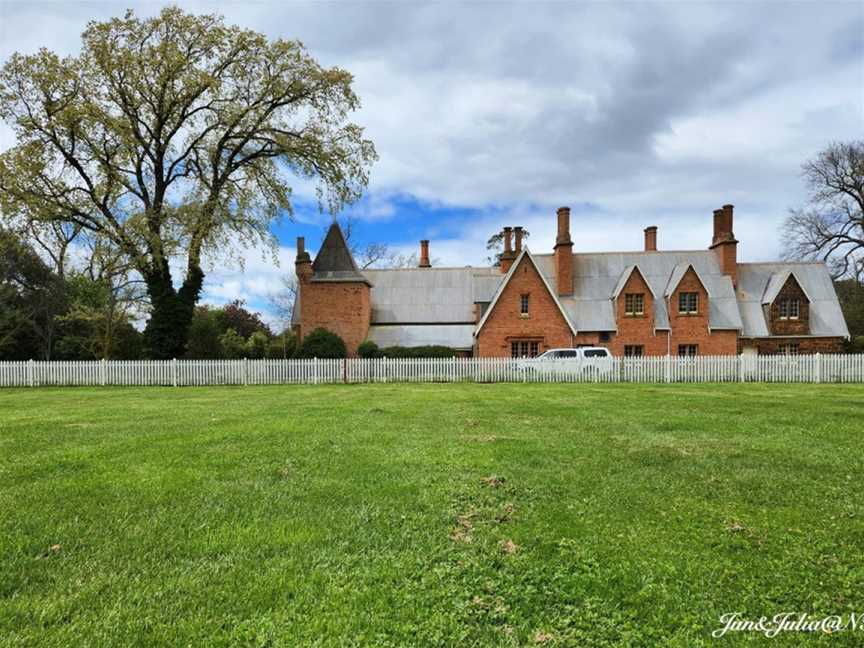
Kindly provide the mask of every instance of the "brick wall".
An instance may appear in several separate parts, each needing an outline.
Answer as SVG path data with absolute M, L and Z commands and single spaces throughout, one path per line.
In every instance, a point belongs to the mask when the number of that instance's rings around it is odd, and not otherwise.
M 529 339 L 539 341 L 541 354 L 546 349 L 560 347 L 570 347 L 574 345 L 573 335 L 552 297 L 547 290 L 537 270 L 528 257 L 524 256 L 497 301 L 477 339 L 476 355 L 482 357 L 510 357 L 510 342 L 515 339 Z M 529 317 L 522 317 L 520 299 L 522 294 L 530 295 Z
M 340 336 L 345 343 L 350 356 L 356 355 L 357 347 L 367 338 L 371 317 L 370 287 L 362 282 L 303 282 L 299 285 L 301 292 L 301 314 L 300 337 L 305 336 L 316 328 L 325 328 Z
M 780 345 L 799 344 L 799 354 L 832 353 L 840 353 L 843 349 L 843 339 L 839 337 L 821 337 L 817 338 L 801 337 L 790 337 L 786 338 L 741 338 L 739 345 L 739 352 L 748 347 L 755 347 L 760 355 L 772 355 L 780 353 Z
M 737 353 L 738 331 L 718 330 L 709 333 L 709 296 L 695 272 L 692 268 L 687 271 L 669 300 L 669 318 L 672 332 L 671 351 L 673 355 L 678 354 L 678 345 L 691 344 L 698 345 L 698 355 L 724 355 Z M 698 302 L 698 311 L 695 315 L 679 314 L 679 296 L 680 292 L 695 292 L 699 295 Z
M 655 332 L 655 301 L 647 284 L 638 269 L 633 271 L 620 294 L 615 305 L 615 314 L 618 331 L 607 345 L 613 355 L 623 356 L 627 345 L 643 345 L 643 355 L 667 355 L 667 331 L 661 331 Z M 627 293 L 644 294 L 644 316 L 627 316 L 626 311 L 626 297 Z
M 768 308 L 768 316 L 772 335 L 807 335 L 809 331 L 809 302 L 804 292 L 794 277 L 790 275 L 774 301 Z M 780 302 L 786 299 L 799 299 L 799 319 L 780 319 Z

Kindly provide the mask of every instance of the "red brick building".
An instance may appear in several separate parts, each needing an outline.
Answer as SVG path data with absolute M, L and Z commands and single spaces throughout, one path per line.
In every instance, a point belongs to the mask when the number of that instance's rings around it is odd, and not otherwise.
M 607 346 L 614 355 L 718 355 L 744 353 L 791 353 L 836 352 L 849 335 L 828 270 L 822 263 L 739 263 L 733 227 L 733 205 L 714 211 L 714 233 L 707 250 L 658 251 L 656 226 L 645 229 L 645 247 L 638 252 L 574 253 L 569 208 L 558 209 L 556 241 L 552 253 L 534 254 L 522 245 L 522 228 L 504 227 L 505 247 L 499 267 L 434 268 L 429 261 L 429 241 L 421 241 L 421 258 L 417 269 L 359 270 L 337 224 L 332 225 L 313 263 L 300 237 L 297 260 L 298 291 L 292 323 L 300 338 L 319 326 L 341 335 L 352 354 L 362 341 L 369 339 L 381 346 L 445 345 L 475 356 L 534 356 L 550 348 L 596 345 Z

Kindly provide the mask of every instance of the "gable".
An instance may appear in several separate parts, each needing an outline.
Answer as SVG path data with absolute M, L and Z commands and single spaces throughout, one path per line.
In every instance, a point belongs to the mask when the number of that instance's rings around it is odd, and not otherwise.
M 762 298 L 762 304 L 765 305 L 773 304 L 780 295 L 788 291 L 796 291 L 804 296 L 808 303 L 813 301 L 812 300 L 793 270 L 785 270 L 785 271 L 772 274 L 769 280 Z
M 678 287 L 686 278 L 690 279 L 695 278 L 701 286 L 706 295 L 710 298 L 712 296 L 707 284 L 693 265 L 689 263 L 681 263 L 676 265 L 671 274 L 664 294 L 667 298 L 672 296 L 677 291 Z
M 558 298 L 546 278 L 537 266 L 526 247 L 514 262 L 495 294 L 491 303 L 484 313 L 475 332 L 475 337 L 479 334 L 486 324 L 500 309 L 513 308 L 513 304 L 517 302 L 524 291 L 528 290 L 532 296 L 533 308 L 546 305 L 561 318 L 561 323 L 575 336 L 577 332 L 567 316 Z M 515 321 L 520 321 L 519 311 L 514 309 L 512 314 Z
M 630 265 L 623 271 L 614 291 L 611 297 L 616 300 L 623 290 L 631 284 L 631 280 L 635 276 L 648 291 L 655 300 L 656 295 L 653 289 L 646 279 L 644 274 L 640 269 L 638 265 Z

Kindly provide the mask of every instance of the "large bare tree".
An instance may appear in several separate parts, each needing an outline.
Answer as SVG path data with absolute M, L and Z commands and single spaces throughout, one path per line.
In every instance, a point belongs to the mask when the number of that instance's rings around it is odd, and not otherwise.
M 791 259 L 819 259 L 828 262 L 836 278 L 852 278 L 864 284 L 864 140 L 845 143 L 834 143 L 803 165 L 803 174 L 810 191 L 809 204 L 802 208 L 792 210 L 784 225 L 785 256 Z
M 368 169 L 376 157 L 373 145 L 347 116 L 359 106 L 348 71 L 320 66 L 297 41 L 269 40 L 262 34 L 225 24 L 219 15 L 195 16 L 173 7 L 145 20 L 129 12 L 124 17 L 88 24 L 79 56 L 61 58 L 44 48 L 34 55 L 13 54 L 0 73 L 0 117 L 13 127 L 18 144 L 0 155 L 0 209 L 7 219 L 63 223 L 81 228 L 116 246 L 145 281 L 152 311 L 146 330 L 150 353 L 157 358 L 175 357 L 183 354 L 189 324 L 204 281 L 203 255 L 241 243 L 272 242 L 269 223 L 283 212 L 291 213 L 291 181 L 298 176 L 316 183 L 320 205 L 333 211 L 359 198 L 368 181 Z M 175 280 L 171 266 L 182 268 L 182 278 Z

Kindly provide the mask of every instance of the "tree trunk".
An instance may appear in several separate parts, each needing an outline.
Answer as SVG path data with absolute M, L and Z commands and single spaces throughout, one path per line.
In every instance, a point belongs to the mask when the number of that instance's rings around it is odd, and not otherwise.
M 169 270 L 165 268 L 162 272 L 151 274 L 145 278 L 152 309 L 151 316 L 145 328 L 145 340 L 150 357 L 154 359 L 170 359 L 182 357 L 185 353 L 188 339 L 188 332 L 203 283 L 204 273 L 199 267 L 193 266 L 188 269 L 186 279 L 179 291 L 175 290 Z

